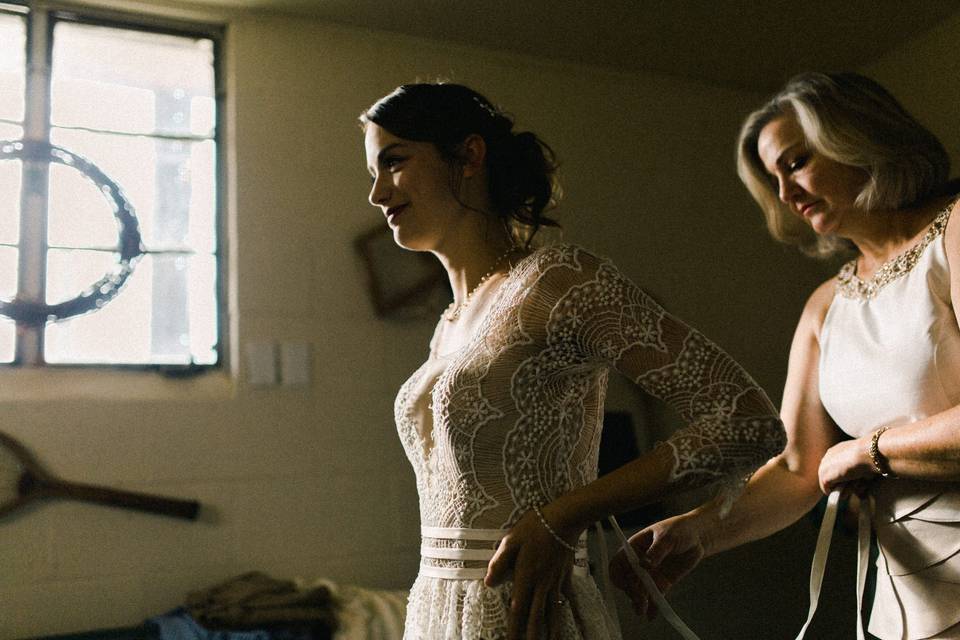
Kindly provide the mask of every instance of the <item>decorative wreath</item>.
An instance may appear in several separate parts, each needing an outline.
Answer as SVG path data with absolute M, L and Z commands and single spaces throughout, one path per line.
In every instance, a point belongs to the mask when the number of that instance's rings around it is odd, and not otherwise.
M 99 309 L 115 297 L 133 270 L 138 259 L 143 253 L 138 221 L 134 209 L 117 184 L 91 162 L 64 149 L 43 141 L 23 139 L 15 141 L 0 141 L 0 159 L 20 159 L 25 161 L 52 162 L 74 168 L 95 184 L 99 191 L 108 199 L 119 227 L 117 263 L 113 269 L 74 298 L 52 305 L 15 299 L 10 301 L 0 300 L 0 314 L 8 317 L 21 324 L 38 325 L 82 314 Z

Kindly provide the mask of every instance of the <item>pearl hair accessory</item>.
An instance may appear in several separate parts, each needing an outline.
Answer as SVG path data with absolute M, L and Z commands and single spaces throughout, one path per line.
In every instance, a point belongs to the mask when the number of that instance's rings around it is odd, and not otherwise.
M 511 254 L 517 248 L 512 245 L 505 252 L 496 258 L 491 267 L 481 278 L 473 288 L 467 293 L 462 302 L 458 304 L 454 299 L 443 313 L 444 319 L 450 322 L 457 320 L 460 316 L 463 310 L 468 307 L 474 294 L 496 271 L 501 262 Z
M 492 117 L 496 117 L 500 115 L 491 105 L 485 102 L 478 97 L 475 96 L 473 99 L 478 105 Z

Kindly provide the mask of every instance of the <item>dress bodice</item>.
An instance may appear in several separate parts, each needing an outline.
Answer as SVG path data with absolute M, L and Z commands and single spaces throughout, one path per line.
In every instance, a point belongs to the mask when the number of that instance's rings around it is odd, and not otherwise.
M 411 593 L 407 626 L 409 637 L 450 637 L 431 630 L 455 628 L 463 638 L 501 637 L 509 605 L 509 584 L 487 590 L 480 580 L 441 580 L 436 575 L 483 575 L 484 561 L 471 561 L 467 556 L 483 557 L 484 549 L 465 549 L 464 535 L 506 530 L 527 511 L 595 479 L 608 371 L 613 368 L 673 407 L 689 425 L 666 442 L 675 457 L 671 480 L 692 475 L 737 486 L 756 468 L 784 447 L 783 427 L 765 394 L 729 356 L 700 334 L 663 310 L 652 298 L 631 282 L 610 262 L 572 245 L 538 249 L 517 263 L 499 285 L 472 340 L 453 353 L 437 353 L 437 337 L 445 320 L 441 318 L 428 360 L 402 385 L 394 405 L 398 432 L 416 476 L 423 532 L 449 532 L 450 540 L 423 533 L 432 555 L 422 557 L 420 574 Z M 587 619 L 603 620 L 603 607 L 595 588 L 574 575 L 578 624 L 571 616 L 567 638 L 615 638 L 602 623 L 588 625 L 593 631 L 577 631 Z M 461 551 L 436 551 L 448 545 Z
M 952 205 L 939 214 L 916 245 L 880 268 L 871 281 L 857 279 L 852 261 L 843 267 L 837 279 L 836 293 L 824 319 L 820 335 L 819 390 L 824 407 L 841 430 L 854 437 L 863 437 L 883 426 L 895 427 L 920 420 L 960 404 L 960 331 L 952 303 L 949 266 L 943 239 Z M 960 518 L 960 483 L 879 479 L 872 488 L 873 522 L 880 548 L 879 573 L 869 631 L 882 639 L 960 638 L 960 614 Z
M 673 405 L 691 425 L 668 442 L 676 457 L 674 475 L 703 474 L 719 479 L 746 474 L 777 452 L 783 436 L 773 408 L 759 387 L 722 351 L 698 332 L 671 316 L 610 263 L 574 246 L 564 245 L 538 250 L 513 267 L 472 341 L 450 355 L 434 353 L 402 386 L 394 404 L 399 435 L 417 476 L 423 525 L 442 527 L 508 528 L 525 511 L 595 479 L 608 369 L 616 368 L 654 395 Z
M 856 278 L 852 263 L 845 266 L 838 277 L 837 293 L 826 315 L 821 331 L 820 392 L 823 405 L 840 428 L 852 437 L 861 437 L 883 426 L 910 423 L 960 403 L 960 332 L 951 302 L 949 272 L 942 235 L 948 219 L 947 211 L 937 218 L 917 245 L 896 261 L 890 262 L 878 272 L 872 282 L 864 283 Z

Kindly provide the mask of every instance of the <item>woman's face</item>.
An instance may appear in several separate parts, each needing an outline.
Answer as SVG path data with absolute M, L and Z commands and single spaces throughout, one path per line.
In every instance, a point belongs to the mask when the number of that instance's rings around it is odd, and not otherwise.
M 783 115 L 769 122 L 761 131 L 758 138 L 758 154 L 766 170 L 775 180 L 779 199 L 791 208 L 796 215 L 806 221 L 817 234 L 843 234 L 845 215 L 857 208 L 855 202 L 867 179 L 865 172 L 857 168 L 837 162 L 819 153 L 808 145 L 802 129 L 793 115 Z
M 451 185 L 452 168 L 433 144 L 402 139 L 373 123 L 368 123 L 365 130 L 365 147 L 367 166 L 372 178 L 372 186 L 369 196 L 370 203 L 382 210 L 398 244 L 407 249 L 423 251 L 440 249 L 457 221 L 462 206 L 454 196 Z

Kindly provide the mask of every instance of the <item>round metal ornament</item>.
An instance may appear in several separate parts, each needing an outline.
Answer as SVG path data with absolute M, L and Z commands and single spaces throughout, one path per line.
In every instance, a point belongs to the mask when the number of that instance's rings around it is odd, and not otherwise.
M 0 141 L 0 160 L 10 159 L 61 164 L 75 169 L 91 181 L 108 200 L 118 225 L 117 261 L 113 269 L 73 298 L 52 305 L 15 299 L 10 301 L 0 300 L 0 314 L 8 317 L 21 324 L 38 325 L 90 312 L 100 308 L 115 297 L 132 272 L 139 257 L 144 253 L 138 221 L 134 210 L 118 185 L 93 163 L 67 150 L 47 142 L 23 139 L 15 141 Z

